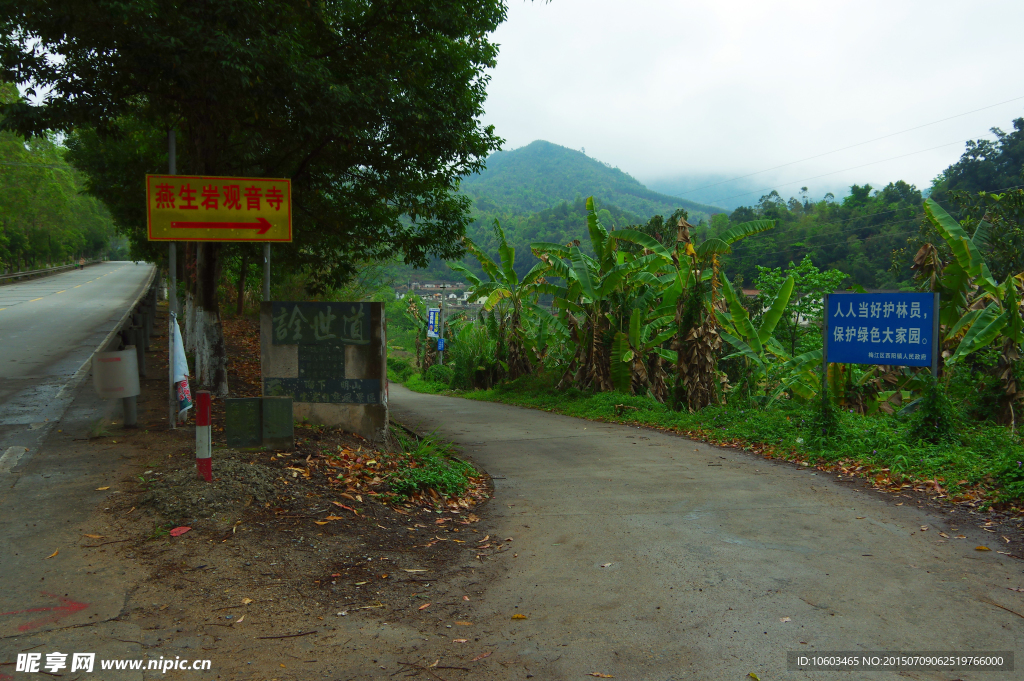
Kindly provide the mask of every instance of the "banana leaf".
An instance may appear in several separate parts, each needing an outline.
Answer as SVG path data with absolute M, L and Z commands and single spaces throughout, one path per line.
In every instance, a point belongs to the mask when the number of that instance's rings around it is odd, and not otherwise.
M 672 364 L 676 363 L 678 359 L 678 352 L 659 347 L 657 347 L 652 349 L 651 351 L 660 356 Z
M 789 276 L 783 284 L 764 317 L 760 328 L 758 331 L 758 337 L 763 344 L 771 337 L 787 306 L 795 285 L 795 280 L 793 276 Z
M 763 371 L 765 367 L 764 361 L 760 355 L 751 348 L 751 346 L 739 338 L 723 330 L 720 333 L 721 337 L 732 345 L 739 352 L 727 356 L 726 359 L 736 356 L 742 356 L 749 359 Z
M 937 229 L 950 248 L 959 265 L 971 276 L 976 278 L 979 286 L 998 299 L 1002 299 L 1002 289 L 995 281 L 980 251 L 958 222 L 949 215 L 937 202 L 930 198 L 925 200 L 924 206 L 925 212 L 929 220 Z
M 730 245 L 739 240 L 752 235 L 773 229 L 776 223 L 772 220 L 757 220 L 739 224 L 732 227 L 718 237 Z
M 623 361 L 623 357 L 629 349 L 629 341 L 627 335 L 622 332 L 617 332 L 614 337 L 612 349 L 610 372 L 612 383 L 617 391 L 627 393 L 631 393 L 631 378 L 632 374 L 630 364 Z
M 498 267 L 488 255 L 479 249 L 472 240 L 466 237 L 463 242 L 466 250 L 478 260 L 484 272 L 493 280 L 497 280 L 502 279 Z
M 1002 310 L 997 302 L 993 302 L 981 312 L 958 346 L 955 354 L 948 360 L 947 364 L 955 363 L 969 354 L 990 344 L 999 334 L 1006 325 L 1009 315 Z
M 595 253 L 600 260 L 606 257 L 605 250 L 605 246 L 608 239 L 608 232 L 601 224 L 597 216 L 594 200 L 592 196 L 586 199 L 587 223 L 588 230 L 592 246 Z
M 1011 278 L 1008 282 L 1007 310 L 1008 320 L 1004 334 L 1015 343 L 1019 344 L 1024 342 L 1024 319 L 1022 319 L 1020 312 L 1020 305 L 1015 283 L 1015 278 Z
M 960 331 L 969 328 L 983 311 L 984 310 L 979 309 L 977 310 L 971 310 L 965 314 L 950 327 L 948 329 L 945 336 L 946 340 L 953 339 L 958 335 Z
M 624 241 L 638 245 L 651 251 L 666 261 L 671 262 L 671 253 L 662 244 L 652 237 L 639 231 L 628 229 L 616 230 L 610 234 L 614 239 Z
M 531 251 L 536 255 L 543 254 L 557 258 L 568 258 L 571 246 L 550 242 L 534 242 L 530 244 Z
M 582 292 L 590 301 L 595 301 L 597 297 L 596 291 L 592 281 L 590 269 L 588 266 L 587 260 L 578 247 L 572 247 L 570 254 L 570 259 L 572 263 L 572 273 L 581 286 Z
M 641 310 L 638 308 L 634 308 L 631 313 L 629 323 L 629 343 L 634 348 L 639 348 L 641 341 Z
M 484 309 L 489 311 L 501 300 L 505 298 L 511 298 L 513 294 L 507 288 L 497 288 L 490 293 L 484 304 Z
M 462 274 L 473 288 L 482 284 L 481 280 L 463 264 L 459 262 L 449 262 L 448 264 L 449 268 Z
M 730 308 L 735 330 L 747 341 L 747 345 L 756 355 L 761 356 L 763 349 L 759 335 L 752 325 L 747 312 L 740 303 L 727 277 L 722 277 L 722 288 Z
M 730 254 L 732 250 L 729 242 L 719 238 L 709 238 L 700 244 L 695 250 L 697 257 L 703 260 L 710 255 L 717 255 Z

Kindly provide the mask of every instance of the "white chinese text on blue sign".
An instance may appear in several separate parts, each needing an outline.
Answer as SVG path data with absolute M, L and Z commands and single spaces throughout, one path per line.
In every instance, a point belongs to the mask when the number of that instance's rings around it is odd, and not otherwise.
M 838 363 L 914 366 L 926 367 L 932 365 L 934 298 L 932 293 L 853 293 L 832 294 L 828 298 L 826 321 L 827 345 L 827 362 Z

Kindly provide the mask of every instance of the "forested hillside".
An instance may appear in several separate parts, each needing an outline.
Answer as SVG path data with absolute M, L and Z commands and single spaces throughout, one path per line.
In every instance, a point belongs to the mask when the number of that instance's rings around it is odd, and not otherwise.
M 869 288 L 895 289 L 911 284 L 913 257 L 924 242 L 943 244 L 924 221 L 922 190 L 899 179 L 881 188 L 853 184 L 848 195 L 840 202 L 827 195 L 824 200 L 814 203 L 790 197 L 787 201 L 775 191 L 765 196 L 755 205 L 735 209 L 726 223 L 724 216 L 712 217 L 712 231 L 717 233 L 728 225 L 758 218 L 778 220 L 778 227 L 753 242 L 740 244 L 724 261 L 730 277 L 740 274 L 748 285 L 757 277 L 757 266 L 779 268 L 808 256 L 819 269 L 837 269 L 849 275 L 849 282 Z M 978 199 L 977 192 L 1003 193 L 1024 184 L 1021 174 L 1024 167 L 1024 118 L 1017 118 L 1010 133 L 994 128 L 996 141 L 970 141 L 961 159 L 938 174 L 930 189 L 930 197 L 964 222 L 970 234 L 987 210 L 993 227 L 983 248 L 993 270 L 1002 276 L 1024 270 L 1024 236 L 1019 221 L 1024 212 L 1014 207 L 1020 197 Z
M 493 154 L 484 173 L 464 179 L 461 189 L 474 199 L 474 221 L 466 234 L 487 253 L 498 253 L 492 223 L 498 218 L 510 244 L 517 249 L 516 271 L 522 276 L 535 262 L 528 254 L 532 242 L 564 243 L 579 238 L 586 250 L 584 197 L 594 195 L 602 223 L 610 230 L 636 225 L 668 242 L 675 238 L 669 215 L 683 207 L 700 237 L 714 236 L 739 223 L 762 218 L 777 220 L 777 228 L 737 247 L 721 261 L 729 277 L 753 287 L 760 267 L 783 268 L 808 256 L 817 268 L 838 270 L 848 275 L 847 283 L 880 289 L 896 289 L 911 285 L 913 257 L 924 241 L 938 242 L 925 226 L 922 189 L 898 179 L 882 187 L 855 183 L 840 201 L 830 193 L 817 202 L 806 199 L 806 192 L 788 198 L 772 190 L 755 204 L 737 208 L 728 215 L 718 209 L 652 192 L 624 172 L 609 167 L 576 151 L 539 141 L 518 150 Z M 995 128 L 996 141 L 972 141 L 959 161 L 937 174 L 929 192 L 946 210 L 962 219 L 978 219 L 989 208 L 975 197 L 978 191 L 998 192 L 1022 185 L 1021 170 L 1024 165 L 1024 119 L 1016 119 L 1011 133 Z M 996 223 L 986 254 L 999 272 L 1024 269 L 1024 232 L 1013 219 Z M 401 268 L 401 278 L 459 279 L 439 260 L 427 272 Z M 467 259 L 470 268 L 479 267 L 473 259 Z
M 486 169 L 480 173 L 463 178 L 461 190 L 474 200 L 475 208 L 480 214 L 503 214 L 507 212 L 532 213 L 552 207 L 563 201 L 572 201 L 578 196 L 595 196 L 605 205 L 612 204 L 646 219 L 656 214 L 669 213 L 683 207 L 697 220 L 724 209 L 697 203 L 652 191 L 620 169 L 611 167 L 578 151 L 544 141 L 538 140 L 520 149 L 497 152 L 488 157 Z
M 527 257 L 530 242 L 539 241 L 564 242 L 584 236 L 585 215 L 584 198 L 594 196 L 603 222 L 609 228 L 619 228 L 644 222 L 655 215 L 670 214 L 682 207 L 694 221 L 708 220 L 711 215 L 723 213 L 723 209 L 653 192 L 627 173 L 587 156 L 579 151 L 539 140 L 519 149 L 497 152 L 488 157 L 486 170 L 462 179 L 460 190 L 473 200 L 473 220 L 466 235 L 485 250 L 496 252 L 497 246 L 493 232 L 493 221 L 499 220 L 510 244 L 523 254 L 515 267 L 522 275 L 532 265 Z M 411 278 L 452 280 L 457 278 L 442 261 L 435 261 L 425 270 L 414 271 L 407 267 L 394 267 L 395 276 L 400 280 Z M 479 268 L 472 258 L 465 261 L 471 268 Z

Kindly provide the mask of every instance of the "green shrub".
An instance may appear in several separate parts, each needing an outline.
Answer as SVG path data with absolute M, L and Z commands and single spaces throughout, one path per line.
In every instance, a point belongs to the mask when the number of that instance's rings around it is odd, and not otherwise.
M 1018 459 L 1014 456 L 1010 455 L 1004 458 L 999 469 L 996 474 L 996 477 L 999 481 L 1003 490 L 1002 499 L 1024 499 L 1024 461 Z
M 912 439 L 921 440 L 935 444 L 952 440 L 955 435 L 957 427 L 956 411 L 951 401 L 937 379 L 933 378 L 921 399 L 917 411 L 913 414 L 909 433 Z
M 976 421 L 996 420 L 1001 407 L 1001 400 L 1005 395 L 1005 390 L 1001 382 L 997 377 L 1000 350 L 994 345 L 971 354 L 960 362 L 946 368 L 948 377 L 946 384 L 950 400 L 957 405 L 965 418 Z
M 388 377 L 390 381 L 403 383 L 415 372 L 407 359 L 388 358 L 387 363 Z
M 431 366 L 427 369 L 425 378 L 428 382 L 441 383 L 447 386 L 451 384 L 454 375 L 454 371 L 450 365 L 440 365 L 436 364 Z
M 841 433 L 842 429 L 841 412 L 832 399 L 826 381 L 822 388 L 825 392 L 824 398 L 817 398 L 818 404 L 814 410 L 814 415 L 811 421 L 811 439 L 823 444 Z

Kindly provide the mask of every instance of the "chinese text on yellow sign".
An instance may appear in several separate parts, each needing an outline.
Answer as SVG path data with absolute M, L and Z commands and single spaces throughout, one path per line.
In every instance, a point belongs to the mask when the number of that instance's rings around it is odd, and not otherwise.
M 149 241 L 241 241 L 290 242 L 292 238 L 290 180 L 284 179 L 147 175 L 147 208 Z

